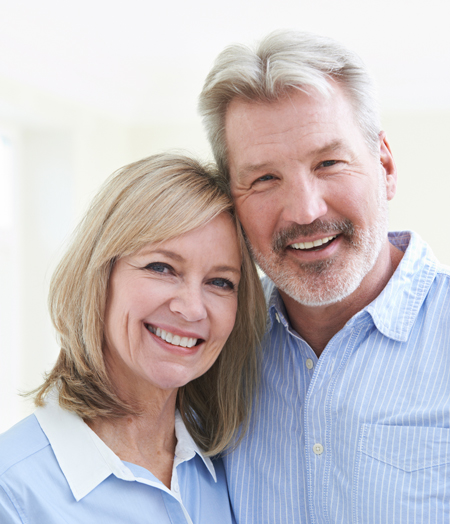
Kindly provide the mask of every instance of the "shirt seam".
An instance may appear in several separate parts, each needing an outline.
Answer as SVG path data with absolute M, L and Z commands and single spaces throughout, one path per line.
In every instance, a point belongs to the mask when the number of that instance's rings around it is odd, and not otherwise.
M 9 500 L 16 511 L 17 514 L 23 524 L 27 524 L 29 522 L 24 513 L 21 509 L 20 506 L 13 495 L 7 487 L 7 486 L 0 482 L 0 488 L 2 488 Z
M 0 478 L 4 476 L 9 470 L 22 462 L 27 460 L 29 459 L 46 448 L 50 446 L 50 442 L 47 442 L 44 446 L 37 450 L 36 450 L 29 454 L 17 460 L 13 463 L 11 464 L 5 469 L 0 472 Z

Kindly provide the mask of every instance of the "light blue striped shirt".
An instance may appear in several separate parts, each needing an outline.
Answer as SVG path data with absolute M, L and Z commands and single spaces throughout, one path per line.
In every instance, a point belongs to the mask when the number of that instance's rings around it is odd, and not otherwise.
M 177 441 L 170 489 L 143 467 L 123 461 L 76 415 L 60 408 L 53 398 L 45 406 L 0 436 L 0 524 L 86 524 L 90 523 L 125 524 L 234 524 L 229 502 L 224 469 L 220 460 L 213 462 L 202 454 L 190 435 L 178 413 L 175 422 Z
M 224 458 L 231 499 L 238 524 L 288 523 L 393 524 L 450 524 L 450 269 L 439 265 L 428 246 L 414 233 L 390 233 L 390 241 L 405 253 L 400 265 L 384 290 L 374 301 L 348 321 L 345 327 L 333 337 L 319 359 L 308 345 L 289 325 L 282 299 L 270 281 L 265 283 L 269 302 L 269 329 L 265 339 L 261 399 L 252 417 L 251 429 L 236 451 Z

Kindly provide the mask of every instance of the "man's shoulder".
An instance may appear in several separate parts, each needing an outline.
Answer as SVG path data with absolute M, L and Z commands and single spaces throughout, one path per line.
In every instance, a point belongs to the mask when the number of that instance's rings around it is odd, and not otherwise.
M 2 475 L 12 467 L 17 464 L 32 457 L 37 453 L 49 445 L 48 440 L 39 425 L 38 421 L 34 415 L 30 415 L 2 434 L 0 436 L 0 476 Z
M 443 281 L 449 283 L 450 273 L 450 266 L 449 266 L 445 264 L 438 263 L 437 268 L 437 276 L 443 278 Z
M 410 285 L 409 281 L 413 280 L 419 282 L 421 287 L 428 285 L 439 283 L 444 286 L 449 284 L 450 270 L 450 266 L 440 263 L 429 245 L 416 233 L 412 231 L 395 231 L 389 233 L 389 239 L 391 243 L 405 254 L 400 264 L 399 269 L 393 277 L 400 273 L 404 282 L 408 281 L 408 285 Z
M 427 299 L 430 300 L 438 300 L 442 302 L 446 302 L 450 303 L 450 266 L 438 263 L 436 269 L 436 274 L 433 282 L 430 289 Z

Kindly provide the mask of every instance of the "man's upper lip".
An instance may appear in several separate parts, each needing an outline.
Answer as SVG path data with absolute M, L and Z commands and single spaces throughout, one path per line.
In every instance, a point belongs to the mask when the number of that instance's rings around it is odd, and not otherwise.
M 182 338 L 184 337 L 205 340 L 207 335 L 202 335 L 197 332 L 188 331 L 178 328 L 164 324 L 157 323 L 145 322 L 145 324 L 151 326 L 156 329 L 159 328 L 174 335 L 178 335 Z

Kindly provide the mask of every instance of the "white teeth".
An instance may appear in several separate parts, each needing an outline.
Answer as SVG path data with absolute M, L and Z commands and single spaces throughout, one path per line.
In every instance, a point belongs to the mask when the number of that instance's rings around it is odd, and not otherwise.
M 197 343 L 198 339 L 194 338 L 182 337 L 175 335 L 160 328 L 155 328 L 149 325 L 146 327 L 154 334 L 163 340 L 173 345 L 191 348 Z
M 327 237 L 320 239 L 318 239 L 312 242 L 304 242 L 306 243 L 301 242 L 292 244 L 289 246 L 294 249 L 299 249 L 301 250 L 306 249 L 310 249 L 313 247 L 317 247 L 322 245 L 334 239 L 338 235 L 334 235 L 334 236 Z

